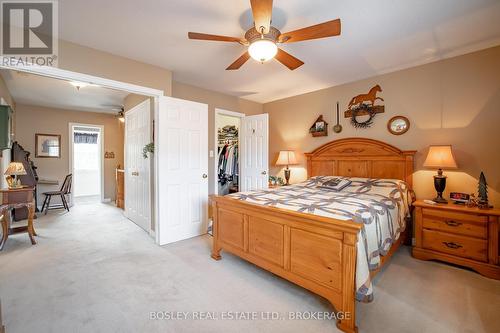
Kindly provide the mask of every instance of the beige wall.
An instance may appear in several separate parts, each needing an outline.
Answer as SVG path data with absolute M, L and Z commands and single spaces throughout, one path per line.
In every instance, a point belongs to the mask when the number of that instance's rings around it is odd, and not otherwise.
M 204 89 L 173 81 L 172 90 L 172 97 L 203 103 L 208 104 L 209 116 L 209 150 L 217 151 L 215 146 L 214 148 L 215 126 L 215 108 L 242 113 L 249 115 L 258 114 L 262 113 L 263 109 L 262 104 L 253 102 L 236 97 Z M 215 190 L 214 185 L 214 158 L 209 158 L 209 193 L 213 194 Z
M 448 179 L 447 192 L 454 191 L 477 193 L 477 179 L 481 170 L 484 171 L 490 187 L 490 199 L 496 206 L 500 207 L 500 110 L 500 46 L 478 52 L 380 76 L 289 98 L 264 105 L 264 112 L 270 113 L 270 160 L 273 164 L 276 160 L 278 151 L 282 149 L 294 149 L 301 153 L 309 152 L 325 143 L 338 138 L 353 137 L 366 137 L 384 141 L 404 150 L 418 150 L 415 163 L 417 171 L 414 175 L 414 188 L 419 198 L 430 198 L 435 195 L 432 178 L 435 170 L 426 170 L 421 166 L 426 156 L 428 144 L 452 144 L 459 167 L 458 171 L 446 172 Z M 366 92 L 376 84 L 380 84 L 384 91 L 379 95 L 385 99 L 386 112 L 376 116 L 373 128 L 355 130 L 350 124 L 348 119 L 340 119 L 344 129 L 341 134 L 334 134 L 331 128 L 335 124 L 334 109 L 336 101 L 340 101 L 341 109 L 345 109 L 349 101 L 354 96 Z M 386 128 L 388 119 L 396 115 L 407 116 L 411 122 L 411 129 L 405 135 L 397 136 L 389 134 Z M 308 132 L 309 128 L 321 113 L 330 125 L 328 137 L 312 138 Z M 300 165 L 292 169 L 292 183 L 306 178 L 304 157 L 300 156 Z M 274 173 L 281 172 L 281 168 L 272 167 Z
M 124 133 L 123 124 L 117 119 L 115 115 L 78 111 L 48 108 L 18 104 L 16 110 L 17 115 L 16 134 L 16 139 L 26 150 L 31 152 L 31 157 L 34 163 L 38 168 L 37 172 L 40 178 L 51 179 L 57 179 L 61 183 L 69 172 L 69 123 L 78 123 L 104 126 L 104 151 L 115 152 L 115 159 L 104 159 L 104 197 L 114 200 L 115 196 L 115 169 L 118 164 L 123 165 L 123 143 Z M 35 133 L 54 134 L 61 134 L 61 158 L 35 158 Z
M 152 109 L 154 110 L 154 98 L 135 94 L 131 94 L 127 95 L 124 101 L 124 108 L 125 112 L 131 109 L 144 101 L 149 98 L 150 98 L 151 102 Z
M 172 72 L 166 69 L 157 66 L 151 65 L 101 51 L 83 46 L 64 41 L 60 41 L 59 46 L 59 54 L 58 67 L 67 70 L 106 78 L 142 86 L 163 90 L 166 96 L 170 96 L 172 89 Z

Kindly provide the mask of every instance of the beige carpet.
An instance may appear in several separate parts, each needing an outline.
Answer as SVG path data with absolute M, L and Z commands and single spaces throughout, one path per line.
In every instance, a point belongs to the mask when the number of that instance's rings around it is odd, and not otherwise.
M 286 320 L 289 313 L 311 311 L 331 311 L 329 304 L 323 299 L 231 255 L 223 253 L 223 260 L 216 262 L 209 257 L 210 236 L 203 236 L 163 247 L 156 246 L 146 233 L 122 216 L 121 211 L 109 205 L 81 204 L 73 208 L 70 213 L 54 211 L 36 221 L 39 245 L 31 246 L 26 235 L 12 236 L 0 256 L 0 294 L 7 333 L 26 332 L 287 332 L 337 332 L 334 322 L 326 320 Z M 469 271 L 438 263 L 417 261 L 410 256 L 408 248 L 402 248 L 377 278 L 375 284 L 375 301 L 369 304 L 357 304 L 359 332 L 500 332 L 500 282 L 488 279 Z M 188 312 L 189 317 L 194 312 L 213 312 L 217 320 L 150 320 L 151 311 Z M 221 320 L 222 315 L 231 315 L 236 311 L 247 312 L 251 311 L 279 313 L 285 320 Z

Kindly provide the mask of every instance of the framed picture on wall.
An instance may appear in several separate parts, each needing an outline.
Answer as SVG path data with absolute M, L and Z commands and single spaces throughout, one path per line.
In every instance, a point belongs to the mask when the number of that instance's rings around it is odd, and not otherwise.
M 35 136 L 35 158 L 61 158 L 61 135 L 49 134 L 41 134 L 37 133 Z

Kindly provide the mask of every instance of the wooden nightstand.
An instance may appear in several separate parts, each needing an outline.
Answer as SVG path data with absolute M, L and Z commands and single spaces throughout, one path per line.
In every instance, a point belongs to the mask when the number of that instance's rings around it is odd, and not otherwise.
M 415 210 L 415 245 L 412 252 L 415 258 L 423 260 L 430 260 L 435 259 L 471 268 L 483 275 L 495 279 L 500 279 L 499 250 L 498 240 L 499 236 L 499 227 L 500 209 L 483 210 L 452 204 L 439 204 L 433 205 L 427 204 L 422 201 L 414 202 Z

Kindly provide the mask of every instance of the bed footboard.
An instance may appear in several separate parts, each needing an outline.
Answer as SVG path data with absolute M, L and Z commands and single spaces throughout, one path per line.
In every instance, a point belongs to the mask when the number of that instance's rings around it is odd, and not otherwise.
M 345 332 L 356 332 L 355 317 L 355 293 L 356 247 L 357 237 L 362 226 L 351 221 L 344 221 L 285 210 L 273 207 L 255 205 L 227 197 L 212 196 L 213 220 L 213 240 L 212 259 L 221 260 L 221 250 L 229 252 L 317 294 L 325 298 L 332 304 L 339 315 L 338 328 Z

